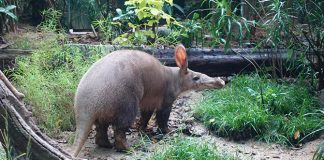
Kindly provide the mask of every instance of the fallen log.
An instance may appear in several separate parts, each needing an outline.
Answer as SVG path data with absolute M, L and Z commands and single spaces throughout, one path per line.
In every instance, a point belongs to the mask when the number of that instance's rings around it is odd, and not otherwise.
M 254 71 L 261 66 L 267 66 L 271 65 L 273 60 L 277 60 L 278 59 L 282 60 L 286 60 L 287 58 L 286 50 L 278 50 L 262 49 L 258 50 L 250 49 L 234 49 L 229 51 L 225 53 L 223 49 L 208 49 L 192 48 L 187 49 L 189 68 L 196 71 L 204 73 L 210 76 L 230 76 L 237 73 Z M 174 55 L 174 50 L 170 49 L 164 50 L 153 50 L 149 49 L 147 50 L 143 50 L 153 54 L 157 58 L 164 64 L 168 66 L 175 66 Z
M 237 73 L 255 71 L 255 66 L 268 66 L 272 65 L 274 61 L 281 60 L 279 61 L 285 60 L 288 58 L 286 49 L 260 49 L 246 48 L 240 49 L 240 48 L 229 50 L 226 52 L 222 49 L 192 48 L 188 48 L 187 51 L 189 68 L 195 71 L 201 72 L 206 74 L 210 76 L 229 76 Z M 132 49 L 141 50 L 151 54 L 161 61 L 164 65 L 171 66 L 175 66 L 174 55 L 174 48 L 165 48 L 163 49 L 151 47 L 133 47 L 109 45 L 91 45 L 73 44 L 69 46 L 71 46 L 80 48 L 85 54 L 91 53 L 91 49 L 96 48 L 100 50 L 105 54 L 116 50 L 125 49 Z
M 0 49 L 0 59 L 10 59 L 14 58 L 18 56 L 25 55 L 29 55 L 31 54 L 33 50 L 27 49 Z
M 264 65 L 268 66 L 273 64 L 272 62 L 278 59 L 282 60 L 287 58 L 287 51 L 284 49 L 255 49 L 251 48 L 235 49 L 230 50 L 225 53 L 223 49 L 190 48 L 187 49 L 188 57 L 188 61 L 190 69 L 200 72 L 204 73 L 210 76 L 228 76 L 239 73 L 244 72 L 255 71 L 255 65 L 261 66 Z M 174 55 L 174 48 L 167 48 L 163 49 L 151 47 L 129 47 L 125 46 L 105 45 L 92 45 L 72 44 L 68 46 L 75 47 L 79 47 L 86 55 L 91 53 L 91 48 L 98 48 L 105 54 L 116 50 L 123 49 L 135 49 L 144 51 L 149 53 L 153 55 L 158 59 L 164 64 L 168 66 L 175 66 Z M 8 66 L 12 66 L 15 57 L 23 55 L 28 55 L 32 53 L 32 50 L 12 49 L 0 49 L 0 60 L 2 60 L 2 65 L 0 65 L 0 69 L 8 68 Z
M 27 56 L 31 54 L 33 50 L 26 49 L 1 49 L 0 47 L 0 70 L 4 70 L 13 67 L 15 63 L 15 58 L 19 56 Z
M 72 159 L 69 154 L 62 150 L 55 141 L 52 140 L 40 131 L 33 120 L 31 112 L 29 112 L 25 105 L 18 99 L 16 97 L 17 93 L 13 93 L 11 88 L 7 86 L 9 82 L 4 82 L 2 78 L 0 81 L 0 128 L 2 135 L 0 135 L 0 140 L 5 150 L 10 151 L 10 156 L 14 158 L 19 157 L 18 159 L 33 159 L 38 160 L 44 159 L 48 160 L 67 159 Z M 6 146 L 10 146 L 10 148 L 6 148 Z

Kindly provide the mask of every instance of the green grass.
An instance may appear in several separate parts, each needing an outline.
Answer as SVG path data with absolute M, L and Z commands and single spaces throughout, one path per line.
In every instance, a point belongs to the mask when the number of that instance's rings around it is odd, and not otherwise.
M 221 90 L 215 90 L 206 92 L 204 99 L 196 106 L 194 115 L 218 135 L 232 138 L 237 140 L 255 137 L 260 140 L 268 142 L 273 142 L 283 144 L 297 145 L 315 137 L 322 132 L 324 124 L 324 117 L 323 110 L 320 110 L 318 101 L 310 92 L 307 87 L 301 84 L 287 84 L 285 83 L 279 84 L 270 80 L 254 75 L 236 76 L 231 83 Z
M 177 160 L 232 160 L 236 159 L 232 156 L 221 153 L 217 151 L 216 147 L 209 143 L 205 141 L 198 141 L 197 139 L 191 138 L 175 137 L 177 138 L 172 138 L 166 141 L 166 144 L 161 145 L 161 146 L 156 148 L 148 159 L 153 160 L 170 160 L 168 159 Z
M 52 38 L 39 42 L 39 48 L 35 50 L 31 56 L 25 57 L 21 57 L 17 59 L 17 66 L 14 72 L 13 77 L 15 82 L 19 88 L 26 96 L 27 102 L 33 106 L 33 114 L 37 121 L 40 128 L 51 136 L 61 131 L 73 129 L 74 124 L 73 101 L 74 94 L 78 83 L 82 76 L 90 66 L 90 65 L 102 56 L 101 52 L 95 50 L 85 54 L 78 48 L 64 45 L 64 36 L 60 35 L 53 35 Z

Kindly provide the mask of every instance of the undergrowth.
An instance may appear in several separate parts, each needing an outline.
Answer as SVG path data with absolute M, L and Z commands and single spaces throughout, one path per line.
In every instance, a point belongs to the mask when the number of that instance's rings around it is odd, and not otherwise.
M 211 159 L 216 160 L 232 160 L 236 159 L 232 156 L 222 153 L 218 152 L 215 146 L 213 146 L 206 141 L 199 141 L 195 139 L 191 138 L 175 137 L 176 138 L 171 138 L 168 140 L 166 140 L 166 144 L 160 146 L 154 150 L 150 158 L 147 159 L 156 160 L 165 160 L 169 159 L 176 160 L 190 160 L 188 159 L 201 160 Z
M 26 96 L 27 100 L 33 107 L 33 115 L 36 119 L 40 128 L 50 135 L 54 135 L 60 131 L 69 130 L 73 129 L 74 124 L 73 103 L 73 99 L 76 88 L 79 81 L 90 65 L 100 58 L 102 56 L 101 52 L 95 51 L 89 52 L 88 54 L 84 54 L 79 48 L 71 46 L 65 44 L 65 39 L 64 35 L 57 34 L 52 36 L 52 38 L 39 42 L 39 47 L 35 50 L 31 56 L 25 57 L 19 57 L 17 60 L 17 65 L 13 77 L 15 82 Z
M 282 144 L 288 144 L 296 146 L 319 135 L 323 131 L 324 119 L 323 109 L 320 109 L 318 101 L 311 93 L 306 86 L 300 83 L 296 84 L 291 84 L 285 83 L 279 84 L 273 81 L 254 75 L 245 75 L 241 76 L 236 76 L 228 86 L 221 90 L 215 90 L 206 92 L 204 99 L 195 107 L 195 116 L 202 121 L 218 135 L 232 138 L 237 140 L 250 138 L 254 137 L 260 140 Z

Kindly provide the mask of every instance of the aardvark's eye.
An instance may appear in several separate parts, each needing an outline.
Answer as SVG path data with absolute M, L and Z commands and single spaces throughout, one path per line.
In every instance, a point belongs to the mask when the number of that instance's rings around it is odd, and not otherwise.
M 196 81 L 200 79 L 200 77 L 198 76 L 194 76 L 193 79 L 193 81 Z

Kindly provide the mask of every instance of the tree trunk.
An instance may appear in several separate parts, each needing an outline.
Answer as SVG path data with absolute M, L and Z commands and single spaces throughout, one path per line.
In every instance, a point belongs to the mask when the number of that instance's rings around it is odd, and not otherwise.
M 20 157 L 17 159 L 36 159 L 34 160 L 43 159 L 49 160 L 64 159 L 72 159 L 69 154 L 65 152 L 60 148 L 56 142 L 52 140 L 41 132 L 34 122 L 31 116 L 32 114 L 26 107 L 17 97 L 23 98 L 21 97 L 24 95 L 20 95 L 18 91 L 11 85 L 7 78 L 0 76 L 0 128 L 1 132 L 0 139 L 1 143 L 7 152 L 10 151 L 8 156 L 15 158 L 16 157 Z M 5 147 L 10 145 L 10 148 Z

